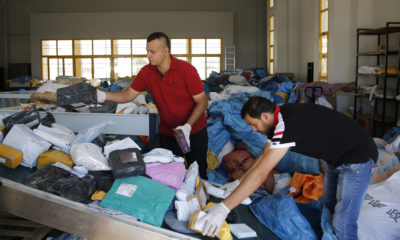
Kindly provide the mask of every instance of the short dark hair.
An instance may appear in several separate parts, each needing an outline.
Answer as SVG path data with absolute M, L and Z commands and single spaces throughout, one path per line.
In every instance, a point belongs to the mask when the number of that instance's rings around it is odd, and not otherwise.
M 261 115 L 261 113 L 266 112 L 272 113 L 275 111 L 276 105 L 271 101 L 263 97 L 257 96 L 252 96 L 254 97 L 250 97 L 241 110 L 241 117 L 244 119 L 247 113 L 250 117 L 259 119 Z
M 169 50 L 171 49 L 170 46 L 170 40 L 169 38 L 165 33 L 161 32 L 154 32 L 150 34 L 147 38 L 147 43 L 152 41 L 156 39 L 163 39 L 165 42 Z

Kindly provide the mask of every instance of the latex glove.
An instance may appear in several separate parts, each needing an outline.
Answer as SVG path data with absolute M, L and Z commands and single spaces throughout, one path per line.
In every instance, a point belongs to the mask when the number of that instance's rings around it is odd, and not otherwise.
M 204 210 L 207 214 L 199 220 L 202 221 L 200 222 L 204 221 L 204 229 L 202 230 L 202 234 L 208 236 L 215 237 L 219 232 L 222 224 L 225 220 L 230 211 L 222 202 L 219 203 L 211 207 Z
M 106 99 L 106 93 L 102 91 L 98 90 L 96 90 L 97 92 L 97 102 L 99 103 L 103 103 Z
M 231 195 L 229 194 L 231 193 L 240 185 L 240 181 L 237 179 L 233 181 L 225 184 L 220 187 L 220 189 L 225 190 L 224 195 L 225 196 Z
M 182 130 L 183 133 L 185 137 L 186 143 L 187 141 L 189 148 L 190 146 L 190 139 L 191 125 L 187 123 L 186 124 L 182 126 L 179 126 L 175 129 L 179 129 Z

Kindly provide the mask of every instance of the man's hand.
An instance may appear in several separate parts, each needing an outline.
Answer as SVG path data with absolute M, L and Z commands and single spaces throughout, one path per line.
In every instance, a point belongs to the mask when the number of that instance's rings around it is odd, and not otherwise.
M 215 237 L 219 232 L 222 224 L 225 220 L 230 211 L 224 204 L 225 203 L 221 202 L 211 207 L 204 210 L 207 214 L 199 220 L 204 222 L 204 229 L 202 230 L 202 234 L 208 236 Z
M 220 189 L 225 190 L 224 195 L 225 196 L 231 195 L 229 194 L 231 193 L 240 185 L 240 181 L 237 179 L 233 181 L 225 184 L 220 187 Z
M 97 91 L 97 102 L 99 103 L 103 103 L 106 99 L 106 93 L 102 91 L 98 90 Z
M 190 139 L 191 125 L 187 123 L 186 124 L 182 126 L 179 126 L 175 129 L 179 129 L 182 130 L 183 133 L 185 137 L 185 139 L 189 147 L 190 147 Z

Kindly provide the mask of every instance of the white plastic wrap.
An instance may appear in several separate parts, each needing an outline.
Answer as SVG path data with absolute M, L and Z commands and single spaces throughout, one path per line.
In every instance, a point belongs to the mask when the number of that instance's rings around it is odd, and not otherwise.
M 231 83 L 242 86 L 250 86 L 250 84 L 244 76 L 240 75 L 231 75 L 230 77 L 229 75 L 228 81 Z
M 119 112 L 124 111 L 124 114 L 131 114 L 137 106 L 136 104 L 132 102 L 130 102 L 126 103 L 118 104 L 116 109 L 115 113 L 121 113 Z
M 32 168 L 37 165 L 37 159 L 41 153 L 45 152 L 50 148 L 51 144 L 37 136 L 32 132 L 32 130 L 23 124 L 15 124 L 11 129 L 4 139 L 3 144 L 15 148 L 23 153 L 23 160 L 21 165 Z
M 201 210 L 200 204 L 197 198 L 192 198 L 189 200 L 179 201 L 175 201 L 175 207 L 177 211 L 177 219 L 180 221 L 189 221 L 190 217 L 194 211 Z
M 172 151 L 167 149 L 161 148 L 155 148 L 149 152 L 145 154 L 143 154 L 144 158 L 144 162 L 147 164 L 148 163 L 158 162 L 163 163 L 168 163 L 173 161 L 178 162 L 184 162 L 184 158 L 179 156 L 173 155 Z
M 96 125 L 86 129 L 78 133 L 76 137 L 72 143 L 71 141 L 71 146 L 81 143 L 89 143 L 91 142 L 102 133 L 103 130 L 109 125 L 114 124 L 114 122 L 112 121 L 108 121 Z
M 75 135 L 74 131 L 70 129 L 63 125 L 57 123 L 53 123 L 50 125 L 54 128 L 58 129 L 62 132 L 69 135 L 74 136 L 75 136 Z
M 223 97 L 223 99 L 230 99 L 233 95 L 248 92 L 246 93 L 251 93 L 259 91 L 260 89 L 254 86 L 246 86 L 230 85 L 226 85 L 225 87 L 220 93 Z
M 170 157 L 161 155 L 149 155 L 144 157 L 144 162 L 147 164 L 156 163 L 169 163 L 173 161 Z
M 138 95 L 133 101 L 135 104 L 139 104 L 143 105 L 146 104 L 145 94 L 142 93 Z
M 47 92 L 45 91 L 50 92 L 57 92 L 57 89 L 66 87 L 66 85 L 64 84 L 55 84 L 51 82 L 53 81 L 48 81 L 45 83 L 40 87 L 35 91 L 39 93 Z
M 379 67 L 365 66 L 359 66 L 358 71 L 359 74 L 377 74 L 379 69 Z
M 73 174 L 80 178 L 84 177 L 87 173 L 86 174 L 84 173 L 79 172 L 74 169 L 71 168 L 63 163 L 59 162 L 56 162 L 51 165 L 58 167 L 59 168 L 61 168 L 71 173 L 72 174 Z
M 0 125 L 4 125 L 2 121 L 3 119 L 11 115 L 7 113 L 0 113 Z
M 33 133 L 41 137 L 56 146 L 63 151 L 67 153 L 69 153 L 70 146 L 71 142 L 75 139 L 75 136 L 72 131 L 72 135 L 68 135 L 71 133 L 63 130 L 63 129 L 51 127 L 47 127 L 41 124 L 40 124 L 37 129 L 33 129 Z
M 243 223 L 240 223 L 236 224 L 229 224 L 231 232 L 234 235 L 238 238 L 240 239 L 245 238 L 253 238 L 257 237 L 257 233 L 247 225 Z
M 92 143 L 81 143 L 72 146 L 70 152 L 73 162 L 77 165 L 81 165 L 85 167 L 90 171 L 112 170 L 111 169 L 106 159 L 102 153 L 102 152 L 101 148 L 96 145 Z
M 219 167 L 221 163 L 223 158 L 226 154 L 231 153 L 235 148 L 231 141 L 229 140 L 224 146 L 220 152 L 217 157 L 218 159 L 218 165 Z
M 209 96 L 212 101 L 218 101 L 223 100 L 223 96 L 220 94 L 216 92 L 211 92 L 210 91 Z
M 321 105 L 327 107 L 331 109 L 333 109 L 333 106 L 329 103 L 325 97 L 326 96 L 320 96 L 322 97 L 318 97 L 315 101 L 315 104 Z
M 230 195 L 232 193 L 225 194 L 225 190 L 223 190 L 206 181 L 203 181 L 206 187 L 207 191 L 208 194 L 214 197 L 224 199 Z M 241 202 L 241 204 L 248 205 L 252 202 L 250 198 L 248 197 Z
M 137 148 L 140 150 L 142 149 L 129 137 L 127 137 L 121 140 L 112 142 L 112 143 L 105 146 L 104 147 L 104 154 L 106 157 L 108 159 L 111 152 L 115 150 L 119 150 L 131 148 Z
M 183 183 L 193 194 L 195 191 L 195 190 L 198 174 L 199 176 L 199 167 L 196 161 L 194 161 L 189 167 L 185 177 L 184 183 Z
M 193 191 L 188 189 L 189 188 L 184 185 L 183 184 L 179 190 L 178 189 L 175 195 L 177 199 L 177 200 L 182 201 L 186 201 L 186 200 L 188 196 L 193 194 Z

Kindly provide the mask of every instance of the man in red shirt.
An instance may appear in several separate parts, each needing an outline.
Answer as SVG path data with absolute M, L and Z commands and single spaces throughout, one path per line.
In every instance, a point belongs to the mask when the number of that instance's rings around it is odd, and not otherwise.
M 148 90 L 152 96 L 160 117 L 160 140 L 159 138 L 160 147 L 171 150 L 176 155 L 185 156 L 189 166 L 194 160 L 198 162 L 200 175 L 203 179 L 207 179 L 207 160 L 208 141 L 205 111 L 208 105 L 208 103 L 201 80 L 197 71 L 191 64 L 185 61 L 177 59 L 170 54 L 170 40 L 166 34 L 159 32 L 148 35 L 146 48 L 149 64 L 142 68 L 129 88 L 125 90 L 117 92 L 106 92 L 98 91 L 97 96 L 100 103 L 106 100 L 119 103 L 124 103 L 129 102 L 136 98 L 142 91 Z M 192 150 L 184 155 L 173 135 L 172 129 L 176 128 L 182 130 L 191 149 Z

